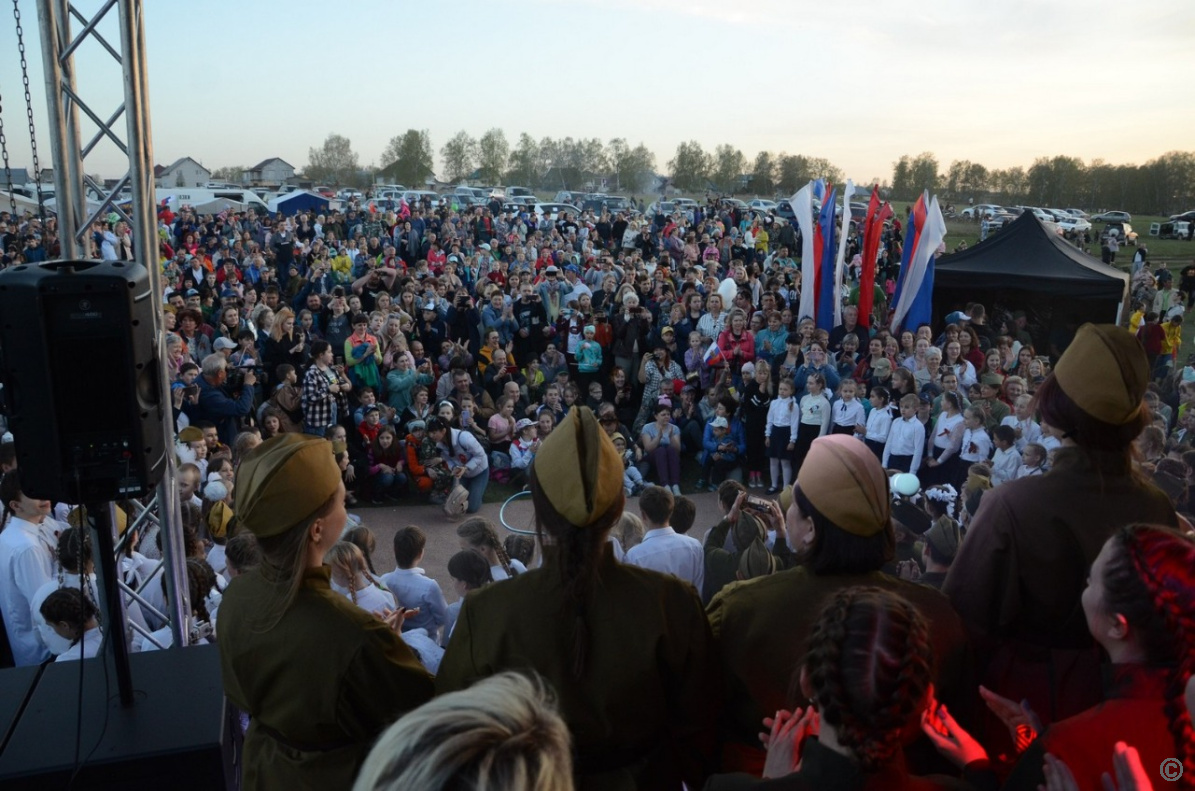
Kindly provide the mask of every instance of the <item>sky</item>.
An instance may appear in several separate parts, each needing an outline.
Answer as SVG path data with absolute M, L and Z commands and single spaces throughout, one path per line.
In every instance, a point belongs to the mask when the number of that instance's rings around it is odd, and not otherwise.
M 1195 105 L 1189 94 L 1195 71 L 1195 18 L 1188 0 L 1004 0 L 992 3 L 957 0 L 813 2 L 806 0 L 493 0 L 370 0 L 266 2 L 262 0 L 147 0 L 145 12 L 153 141 L 158 164 L 188 155 L 212 169 L 281 157 L 299 169 L 331 132 L 349 137 L 362 165 L 379 165 L 386 141 L 410 128 L 427 129 L 436 152 L 459 129 L 478 137 L 492 126 L 502 128 L 513 145 L 524 130 L 534 137 L 623 138 L 652 149 L 662 173 L 680 141 L 697 140 L 708 151 L 729 142 L 751 159 L 761 150 L 827 158 L 858 182 L 891 179 L 892 165 L 902 154 L 935 153 L 943 173 L 954 159 L 969 159 L 993 168 L 1030 165 L 1037 156 L 1066 155 L 1112 163 L 1142 163 L 1167 151 L 1194 149 Z M 14 23 L 7 12 L 0 14 L 0 94 L 12 165 L 28 166 L 30 155 Z M 121 72 L 109 54 L 89 41 L 76 54 L 79 94 L 104 118 L 121 102 Z M 51 165 L 36 9 L 33 0 L 21 0 L 41 164 Z M 128 165 L 116 147 L 104 142 L 85 160 L 87 173 L 120 177 Z M 114 13 L 98 29 L 118 42 Z M 85 14 L 100 6 L 96 0 L 75 3 Z M 96 130 L 84 117 L 83 142 Z

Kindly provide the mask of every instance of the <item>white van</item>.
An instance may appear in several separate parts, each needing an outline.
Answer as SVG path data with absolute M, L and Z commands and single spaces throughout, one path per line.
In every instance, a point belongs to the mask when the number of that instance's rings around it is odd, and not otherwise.
M 212 189 L 190 188 L 173 188 L 169 189 L 155 189 L 156 202 L 160 205 L 168 198 L 170 208 L 176 211 L 184 205 L 199 207 L 221 200 L 225 200 L 243 204 L 248 208 L 253 208 L 261 212 L 268 212 L 267 204 L 253 191 L 246 189 Z

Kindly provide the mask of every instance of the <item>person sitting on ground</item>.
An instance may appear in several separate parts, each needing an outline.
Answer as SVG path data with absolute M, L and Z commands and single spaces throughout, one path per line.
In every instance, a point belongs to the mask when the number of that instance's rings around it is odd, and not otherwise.
M 637 546 L 626 552 L 625 563 L 672 575 L 693 585 L 700 592 L 704 583 L 705 565 L 700 542 L 691 537 L 678 534 L 669 526 L 674 502 L 674 495 L 663 486 L 649 486 L 639 496 L 639 508 L 646 530 L 642 540 Z
M 483 555 L 474 549 L 457 551 L 449 560 L 446 569 L 452 581 L 452 586 L 458 598 L 446 607 L 446 622 L 443 630 L 442 645 L 447 646 L 464 601 L 469 592 L 480 589 L 494 581 L 490 569 L 490 565 Z
M 396 531 L 393 538 L 393 548 L 397 567 L 382 578 L 385 585 L 404 606 L 418 611 L 416 615 L 406 620 L 403 625 L 404 631 L 417 628 L 424 628 L 433 640 L 441 641 L 441 631 L 447 623 L 447 605 L 439 585 L 434 579 L 430 578 L 420 566 L 426 545 L 426 534 L 417 526 L 409 525 Z

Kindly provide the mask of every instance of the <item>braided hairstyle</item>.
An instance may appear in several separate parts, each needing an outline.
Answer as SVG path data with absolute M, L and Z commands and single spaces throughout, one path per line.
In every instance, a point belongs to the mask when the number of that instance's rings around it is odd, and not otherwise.
M 512 568 L 510 558 L 498 536 L 496 529 L 491 521 L 483 517 L 472 517 L 462 522 L 457 528 L 457 536 L 464 539 L 470 544 L 482 551 L 488 549 L 493 550 L 501 566 L 508 576 L 513 577 L 517 572 Z
M 1132 525 L 1123 528 L 1108 539 L 1112 552 L 1104 569 L 1102 606 L 1105 611 L 1122 615 L 1137 634 L 1150 664 L 1171 665 L 1173 669 L 1166 691 L 1165 711 L 1175 743 L 1176 755 L 1183 763 L 1183 774 L 1178 784 L 1180 788 L 1195 789 L 1195 730 L 1184 700 L 1185 685 L 1195 671 L 1195 540 L 1169 527 L 1150 525 Z
M 926 623 L 912 604 L 895 594 L 875 587 L 853 587 L 838 591 L 825 605 L 809 637 L 804 667 L 822 720 L 835 727 L 839 742 L 848 749 L 866 774 L 874 772 L 890 761 L 901 748 L 903 730 L 921 713 L 932 678 L 932 655 Z

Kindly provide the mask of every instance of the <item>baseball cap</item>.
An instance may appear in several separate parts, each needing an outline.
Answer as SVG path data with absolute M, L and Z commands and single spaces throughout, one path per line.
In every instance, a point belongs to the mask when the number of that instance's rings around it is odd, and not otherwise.
M 956 324 L 960 322 L 972 320 L 970 316 L 961 311 L 954 311 L 946 316 L 946 322 L 949 324 Z
M 224 337 L 219 337 L 214 342 L 212 347 L 216 350 L 231 350 L 237 348 L 237 344 L 228 338 Z

